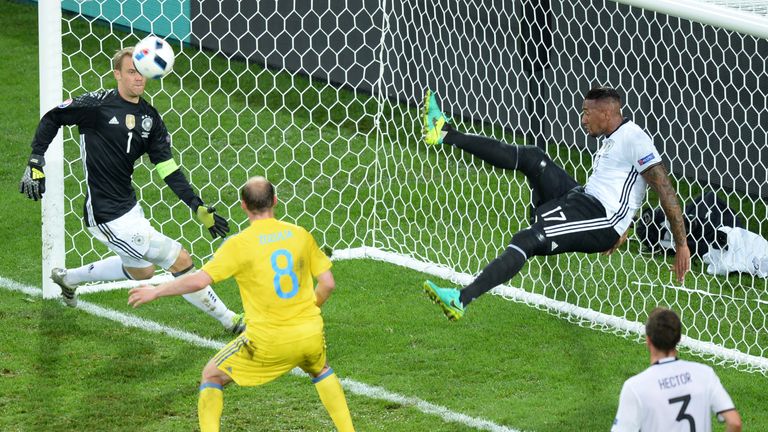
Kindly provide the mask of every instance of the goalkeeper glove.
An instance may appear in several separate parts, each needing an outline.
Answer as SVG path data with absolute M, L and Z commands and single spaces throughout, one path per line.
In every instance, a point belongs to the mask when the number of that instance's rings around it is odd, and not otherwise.
M 42 198 L 42 196 L 45 191 L 45 175 L 43 169 L 45 162 L 44 158 L 40 155 L 32 154 L 29 159 L 28 164 L 21 179 L 18 192 L 26 194 L 27 197 L 36 201 Z
M 224 238 L 229 231 L 230 230 L 226 219 L 216 214 L 214 207 L 207 207 L 204 205 L 200 205 L 197 207 L 196 214 L 198 219 L 209 231 L 212 237 L 215 238 L 218 236 Z

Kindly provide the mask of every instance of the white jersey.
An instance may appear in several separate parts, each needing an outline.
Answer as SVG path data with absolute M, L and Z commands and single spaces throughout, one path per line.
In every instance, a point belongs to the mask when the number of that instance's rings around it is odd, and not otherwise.
M 645 200 L 646 183 L 640 174 L 649 168 L 662 162 L 661 157 L 648 134 L 633 122 L 627 119 L 618 129 L 603 139 L 599 148 L 593 159 L 593 171 L 585 186 L 585 192 L 597 198 L 605 208 L 607 217 L 614 228 L 620 235 L 627 230 L 637 210 Z
M 723 249 L 711 248 L 702 258 L 702 262 L 707 265 L 707 273 L 715 275 L 727 275 L 732 272 L 748 273 L 763 278 L 768 278 L 768 241 L 759 235 L 738 227 L 723 227 L 718 228 L 719 232 L 725 233 L 727 237 L 727 247 Z
M 735 409 L 733 402 L 711 367 L 698 363 L 668 357 L 657 362 L 641 373 L 630 378 L 625 382 L 621 391 L 618 410 L 611 432 L 652 432 L 656 431 L 671 432 L 711 432 L 712 414 Z

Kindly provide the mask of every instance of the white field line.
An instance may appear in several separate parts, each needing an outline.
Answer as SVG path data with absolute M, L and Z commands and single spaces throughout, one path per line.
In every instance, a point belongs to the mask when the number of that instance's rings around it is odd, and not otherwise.
M 131 280 L 126 280 L 102 283 L 95 285 L 87 285 L 78 287 L 77 291 L 78 295 L 122 289 L 131 288 L 149 284 L 160 284 L 171 280 L 174 278 L 169 274 L 159 274 L 148 280 L 135 281 Z
M 373 386 L 344 377 L 341 381 L 343 386 L 348 392 L 358 395 L 412 407 L 424 413 L 437 416 L 447 422 L 459 423 L 480 430 L 496 432 L 520 432 L 519 430 L 500 425 L 484 419 L 473 417 L 453 411 L 445 407 L 427 402 L 418 398 L 401 395 L 387 390 L 378 386 Z M 90 314 L 117 322 L 127 327 L 132 327 L 156 333 L 161 333 L 203 348 L 210 348 L 218 350 L 224 346 L 225 342 L 216 341 L 198 336 L 192 333 L 170 327 L 148 320 L 99 306 L 78 298 L 78 304 L 77 308 Z M 10 279 L 0 276 L 0 286 L 32 297 L 42 297 L 42 288 L 25 285 Z M 304 377 L 308 376 L 298 368 L 291 371 L 292 375 Z

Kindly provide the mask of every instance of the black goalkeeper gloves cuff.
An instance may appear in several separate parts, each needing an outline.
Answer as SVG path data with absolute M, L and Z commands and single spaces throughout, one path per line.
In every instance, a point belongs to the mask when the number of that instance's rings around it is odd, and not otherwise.
M 24 193 L 27 197 L 36 201 L 42 198 L 42 196 L 45 191 L 45 175 L 43 169 L 45 162 L 44 157 L 41 155 L 32 154 L 29 159 L 28 164 L 21 179 L 19 187 L 19 192 Z
M 196 213 L 198 220 L 206 227 L 213 238 L 220 237 L 224 238 L 230 230 L 228 223 L 224 218 L 216 214 L 214 207 L 208 207 L 203 204 L 197 206 Z

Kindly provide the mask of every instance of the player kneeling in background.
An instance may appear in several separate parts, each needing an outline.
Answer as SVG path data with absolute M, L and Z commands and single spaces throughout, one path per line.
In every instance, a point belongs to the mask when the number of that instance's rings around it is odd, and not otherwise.
M 198 408 L 201 432 L 219 431 L 223 405 L 223 387 L 233 381 L 242 386 L 258 386 L 269 382 L 297 367 L 310 374 L 321 400 L 339 432 L 354 430 L 342 387 L 338 378 L 327 363 L 321 308 L 335 287 L 329 258 L 321 251 L 312 235 L 303 228 L 274 218 L 274 207 L 277 201 L 273 185 L 262 177 L 253 177 L 241 190 L 241 206 L 250 220 L 250 226 L 227 240 L 200 271 L 158 286 L 135 288 L 130 291 L 129 304 L 137 307 L 163 296 L 180 295 L 193 292 L 213 283 L 234 277 L 239 287 L 247 323 L 246 331 L 219 351 L 203 369 Z M 316 288 L 312 277 L 318 280 Z
M 622 387 L 618 410 L 611 432 L 663 431 L 668 432 L 711 431 L 711 413 L 716 413 L 721 421 L 725 422 L 727 432 L 740 432 L 742 427 L 741 419 L 730 397 L 711 367 L 698 363 L 678 359 L 676 347 L 681 338 L 681 321 L 674 311 L 664 308 L 656 308 L 649 315 L 646 325 L 646 343 L 650 356 L 651 366 L 643 372 L 628 379 Z
M 193 262 L 188 252 L 176 241 L 155 230 L 144 216 L 132 185 L 134 163 L 146 153 L 160 176 L 179 198 L 189 206 L 213 237 L 224 237 L 229 230 L 228 223 L 198 197 L 172 157 L 170 136 L 158 112 L 140 96 L 144 93 L 145 79 L 135 68 L 132 58 L 133 47 L 120 49 L 113 57 L 113 73 L 117 83 L 117 89 L 95 91 L 65 102 L 45 114 L 41 120 L 32 143 L 32 153 L 20 185 L 20 192 L 37 201 L 45 193 L 44 154 L 62 125 L 77 125 L 80 133 L 80 151 L 87 187 L 84 208 L 84 220 L 90 233 L 117 255 L 74 269 L 52 269 L 51 279 L 61 287 L 63 300 L 69 307 L 77 306 L 76 288 L 81 283 L 125 279 L 145 280 L 154 276 L 156 264 L 178 277 L 194 270 Z M 229 310 L 211 288 L 183 297 L 188 301 L 217 320 L 229 330 L 239 335 L 244 329 L 242 315 Z

